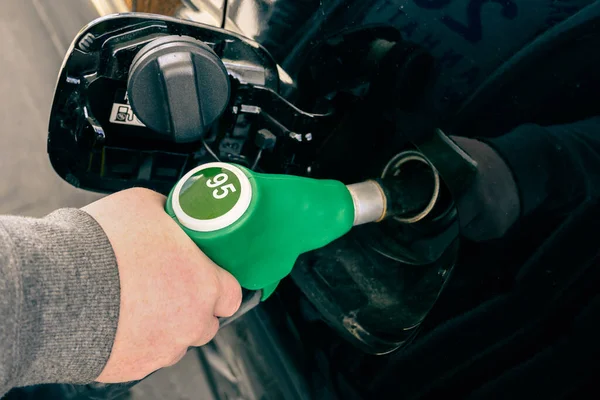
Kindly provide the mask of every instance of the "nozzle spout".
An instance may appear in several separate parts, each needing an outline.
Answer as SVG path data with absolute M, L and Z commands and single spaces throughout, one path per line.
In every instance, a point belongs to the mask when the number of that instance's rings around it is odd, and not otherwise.
M 375 222 L 379 222 L 385 218 L 387 211 L 387 196 L 379 183 L 375 179 L 349 185 L 347 187 L 352 197 L 354 208 L 354 221 L 353 226 L 361 225 L 366 223 Z

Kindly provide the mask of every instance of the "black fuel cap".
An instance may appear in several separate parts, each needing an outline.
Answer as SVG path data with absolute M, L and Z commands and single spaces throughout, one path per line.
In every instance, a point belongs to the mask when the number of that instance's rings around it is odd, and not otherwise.
M 130 68 L 127 88 L 129 101 L 134 113 L 144 124 L 154 131 L 168 135 L 172 140 L 178 143 L 192 142 L 201 139 L 216 119 L 220 117 L 228 104 L 230 93 L 230 83 L 227 71 L 221 60 L 208 45 L 191 37 L 181 36 L 165 36 L 151 42 L 142 48 L 133 60 Z

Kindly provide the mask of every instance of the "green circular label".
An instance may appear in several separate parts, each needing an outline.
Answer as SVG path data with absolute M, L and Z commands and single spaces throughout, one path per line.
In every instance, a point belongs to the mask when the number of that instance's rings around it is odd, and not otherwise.
M 186 214 L 193 218 L 201 220 L 208 220 L 220 217 L 228 213 L 236 204 L 240 198 L 241 192 L 241 184 L 238 177 L 231 171 L 224 168 L 216 167 L 212 167 L 197 172 L 188 179 L 182 186 L 179 196 L 179 200 L 181 208 Z

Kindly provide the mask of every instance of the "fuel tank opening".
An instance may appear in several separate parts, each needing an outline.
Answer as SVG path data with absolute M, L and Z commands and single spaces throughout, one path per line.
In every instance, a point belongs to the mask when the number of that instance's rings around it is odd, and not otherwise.
M 418 222 L 429 216 L 438 201 L 440 193 L 440 177 L 434 166 L 420 153 L 416 151 L 408 150 L 398 154 L 391 159 L 385 167 L 379 180 L 388 200 L 388 209 L 385 217 L 392 217 L 398 222 L 410 224 Z

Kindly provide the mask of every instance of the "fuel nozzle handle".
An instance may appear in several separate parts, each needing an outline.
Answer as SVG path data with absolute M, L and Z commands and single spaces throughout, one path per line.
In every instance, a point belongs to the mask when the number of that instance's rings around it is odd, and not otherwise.
M 260 174 L 240 166 L 223 163 L 208 163 L 191 170 L 178 182 L 169 195 L 166 205 L 166 211 L 182 228 L 188 235 L 214 262 L 230 272 L 245 290 L 260 291 L 263 301 L 273 292 L 280 280 L 289 274 L 298 256 L 302 253 L 322 247 L 345 234 L 355 225 L 376 221 L 395 215 L 403 215 L 417 207 L 421 207 L 425 196 L 416 196 L 415 204 L 399 207 L 393 197 L 403 192 L 398 186 L 402 181 L 397 179 L 370 181 L 348 186 L 336 180 L 321 180 L 285 175 Z M 413 197 L 398 195 L 402 198 Z M 400 214 L 396 210 L 404 210 Z

